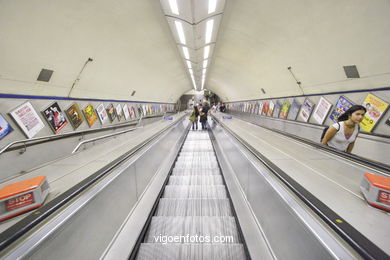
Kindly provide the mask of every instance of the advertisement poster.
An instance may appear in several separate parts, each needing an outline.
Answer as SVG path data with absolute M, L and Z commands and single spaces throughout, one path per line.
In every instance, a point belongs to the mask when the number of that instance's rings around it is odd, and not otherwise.
M 11 126 L 1 114 L 0 115 L 0 140 L 4 138 L 6 136 L 13 131 L 13 128 Z
M 266 115 L 268 114 L 269 106 L 269 102 L 267 101 L 265 101 L 263 107 L 263 115 L 267 116 Z
M 263 107 L 263 102 L 259 102 L 259 108 L 258 115 L 262 115 Z
M 288 117 L 288 118 L 292 120 L 296 120 L 297 116 L 301 106 L 300 103 L 299 103 L 294 99 L 291 105 L 290 110 Z
M 335 122 L 337 122 L 340 115 L 341 115 L 347 110 L 355 104 L 353 103 L 343 96 L 340 96 L 333 110 L 330 115 L 330 119 Z
M 274 110 L 275 104 L 274 105 L 273 101 L 270 101 L 269 103 L 269 107 L 267 115 L 270 116 L 272 116 Z
M 278 102 L 276 102 L 274 109 L 273 115 L 271 116 L 278 118 L 279 116 L 279 115 L 281 108 L 281 104 Z
M 308 99 L 306 99 L 303 104 L 299 113 L 299 115 L 304 122 L 306 122 L 308 121 L 310 116 L 312 112 L 314 107 L 314 103 L 312 102 Z
M 88 106 L 83 109 L 84 114 L 89 126 L 92 127 L 96 121 L 98 117 L 97 116 L 92 105 L 90 103 Z
M 54 102 L 54 103 L 44 110 L 42 112 L 45 118 L 49 124 L 53 131 L 53 132 L 57 134 L 64 126 L 68 124 L 68 123 L 59 106 L 57 102 Z
M 108 115 L 103 103 L 102 103 L 98 105 L 96 109 L 97 114 L 102 125 L 105 124 L 105 123 L 108 119 Z
M 117 117 L 119 122 L 120 120 L 121 122 L 122 116 L 123 118 L 122 108 L 120 104 L 117 104 L 116 109 L 115 107 Z
M 69 107 L 66 111 L 66 114 L 68 118 L 74 129 L 76 129 L 81 125 L 84 120 L 84 118 L 80 109 L 77 103 L 75 103 Z
M 330 110 L 332 106 L 332 104 L 325 99 L 326 98 L 321 97 L 319 102 L 315 109 L 313 114 L 313 118 L 317 123 L 322 125 Z
M 375 126 L 379 121 L 387 109 L 389 104 L 371 94 L 368 94 L 365 99 L 362 105 L 367 109 L 367 111 L 360 125 L 364 131 L 369 132 L 371 132 Z
M 286 100 L 283 104 L 280 114 L 280 118 L 286 119 L 287 117 L 291 106 L 289 102 L 287 101 Z
M 122 107 L 123 113 L 125 120 L 127 120 L 131 117 L 130 116 L 129 110 L 127 105 L 125 105 L 127 104 L 123 105 L 123 109 Z
M 110 104 L 107 108 L 106 110 L 110 120 L 112 123 L 115 120 L 116 116 L 115 109 L 113 105 L 114 104 Z
M 30 138 L 34 137 L 43 127 L 44 129 L 44 124 L 37 113 L 36 112 L 30 102 L 26 102 L 10 112 L 10 114 L 15 121 L 22 130 L 27 137 Z
M 130 114 L 130 118 L 132 119 L 135 119 L 136 117 L 135 110 L 133 106 L 128 105 L 128 109 Z

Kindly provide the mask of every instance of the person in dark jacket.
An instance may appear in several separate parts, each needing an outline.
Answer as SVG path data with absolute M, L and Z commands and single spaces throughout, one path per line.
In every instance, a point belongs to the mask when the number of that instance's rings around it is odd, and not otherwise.
M 199 111 L 197 106 L 196 105 L 193 107 L 193 111 L 190 117 L 190 121 L 192 122 L 192 130 L 197 130 L 198 128 L 198 121 Z
M 207 102 L 204 102 L 204 105 L 202 107 L 202 111 L 200 111 L 200 121 L 202 125 L 202 130 L 206 130 L 207 128 L 207 117 L 209 109 L 210 109 Z
M 226 111 L 226 107 L 224 103 L 222 103 L 222 105 L 220 107 L 220 112 L 225 112 Z

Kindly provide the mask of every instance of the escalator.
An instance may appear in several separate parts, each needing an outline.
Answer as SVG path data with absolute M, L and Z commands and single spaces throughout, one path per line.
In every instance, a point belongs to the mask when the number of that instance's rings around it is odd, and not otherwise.
M 227 192 L 208 132 L 204 131 L 190 131 L 187 136 L 157 207 L 140 248 L 136 260 L 161 259 L 230 259 L 234 260 L 247 259 L 243 243 Z

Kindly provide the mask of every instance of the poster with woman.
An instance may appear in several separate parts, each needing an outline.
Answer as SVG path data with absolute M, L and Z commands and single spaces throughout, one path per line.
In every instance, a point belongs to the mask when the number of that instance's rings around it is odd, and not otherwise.
M 281 108 L 281 104 L 277 101 L 275 104 L 274 111 L 272 116 L 278 118 L 279 116 L 279 115 Z
M 74 130 L 78 128 L 82 123 L 84 120 L 84 118 L 80 109 L 77 103 L 74 103 L 65 111 L 68 118 L 70 122 L 74 129 Z
M 330 119 L 335 122 L 337 122 L 340 115 L 341 115 L 347 110 L 355 104 L 343 96 L 340 96 L 333 110 L 330 115 Z
M 123 113 L 125 120 L 127 120 L 131 117 L 130 116 L 129 110 L 127 105 L 125 105 L 127 104 L 123 105 L 123 109 L 122 107 Z
M 301 106 L 299 102 L 295 99 L 293 99 L 293 101 L 291 105 L 289 114 L 288 115 L 288 119 L 292 120 L 296 120 L 297 116 Z
M 263 113 L 262 113 L 265 117 L 268 113 L 269 107 L 269 102 L 267 101 L 265 101 L 263 107 Z
M 259 103 L 259 108 L 258 115 L 262 115 L 263 107 L 263 103 L 261 100 Z
M 269 107 L 267 115 L 270 116 L 272 116 L 274 109 L 275 105 L 273 101 L 270 101 L 269 103 Z
M 97 114 L 99 118 L 101 124 L 104 125 L 108 119 L 108 115 L 103 103 L 102 103 L 98 105 L 96 109 Z
M 135 119 L 136 117 L 135 110 L 133 106 L 129 105 L 127 105 L 129 111 L 130 117 L 131 119 Z
M 4 138 L 6 136 L 13 131 L 13 129 L 9 123 L 6 120 L 3 116 L 3 115 L 0 114 L 0 140 Z
M 308 99 L 306 99 L 302 105 L 301 109 L 299 113 L 299 117 L 301 118 L 303 122 L 308 122 L 308 121 L 313 110 L 315 104 Z
M 379 121 L 387 109 L 389 104 L 382 100 L 371 94 L 368 94 L 365 99 L 362 105 L 367 109 L 367 111 L 364 116 L 363 120 L 360 124 L 361 128 L 365 131 L 367 132 L 371 132 Z
M 123 118 L 122 108 L 120 104 L 117 104 L 116 108 L 115 109 L 116 114 L 119 122 L 120 120 L 121 122 L 122 116 Z
M 114 104 L 110 104 L 106 109 L 108 116 L 111 122 L 113 122 L 115 120 L 116 116 L 115 109 L 113 105 Z
M 97 114 L 96 114 L 94 109 L 92 105 L 90 104 L 88 104 L 83 110 L 83 112 L 89 126 L 92 127 L 98 118 Z
M 288 115 L 290 108 L 291 104 L 290 106 L 290 103 L 286 100 L 283 104 L 280 114 L 280 118 L 286 119 Z
M 26 102 L 13 110 L 10 113 L 11 116 L 22 130 L 27 137 L 30 138 L 34 137 L 43 127 L 44 129 L 44 123 L 34 109 L 30 102 Z
M 44 110 L 42 112 L 44 116 L 54 133 L 57 134 L 62 128 L 68 124 L 68 123 L 59 106 L 57 102 L 54 102 L 53 104 L 48 107 Z
M 322 125 L 330 110 L 332 105 L 330 105 L 332 104 L 325 99 L 326 98 L 321 97 L 319 102 L 315 109 L 313 114 L 313 118 L 317 123 Z

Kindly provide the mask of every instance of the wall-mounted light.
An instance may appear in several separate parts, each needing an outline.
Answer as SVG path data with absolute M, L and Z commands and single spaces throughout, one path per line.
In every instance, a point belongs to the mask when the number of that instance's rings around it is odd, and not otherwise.
M 210 50 L 210 46 L 206 46 L 204 49 L 204 59 L 207 59 L 209 55 Z
M 210 19 L 212 20 L 207 21 L 206 27 L 206 31 L 205 44 L 207 44 L 211 42 L 212 33 L 213 31 L 214 19 Z
M 179 15 L 179 12 L 177 2 L 176 0 L 169 0 L 169 4 L 171 9 L 171 12 L 174 14 Z
M 185 59 L 187 59 L 188 61 L 189 57 L 189 52 L 187 47 L 182 47 L 183 49 L 183 51 Z
M 215 12 L 216 8 L 217 0 L 209 0 L 208 10 L 208 14 Z
M 175 21 L 176 30 L 177 30 L 179 37 L 180 41 L 182 44 L 186 44 L 186 41 L 183 28 L 182 23 L 178 21 Z

